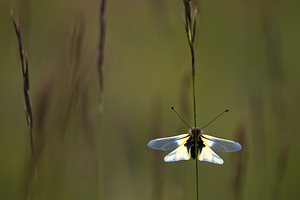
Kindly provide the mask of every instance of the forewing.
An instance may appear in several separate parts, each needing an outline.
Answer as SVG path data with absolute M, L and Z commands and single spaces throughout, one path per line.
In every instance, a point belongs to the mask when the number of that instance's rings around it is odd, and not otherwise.
M 201 161 L 205 161 L 217 164 L 223 164 L 224 162 L 222 158 L 220 157 L 205 144 L 205 145 L 199 152 L 198 159 Z
M 167 162 L 172 162 L 182 160 L 189 160 L 191 158 L 191 154 L 190 153 L 187 149 L 188 148 L 184 145 L 187 139 L 188 141 L 188 139 L 187 137 L 184 142 L 176 149 L 167 155 L 165 156 L 164 161 Z
M 203 134 L 202 134 L 201 138 L 213 151 L 218 152 L 224 153 L 227 152 L 233 152 L 241 150 L 241 145 L 237 142 L 229 140 L 218 138 L 211 136 Z
M 183 134 L 179 135 L 171 137 L 159 138 L 151 140 L 148 144 L 149 147 L 154 149 L 168 151 L 173 150 L 177 148 L 187 140 L 189 136 L 188 134 Z

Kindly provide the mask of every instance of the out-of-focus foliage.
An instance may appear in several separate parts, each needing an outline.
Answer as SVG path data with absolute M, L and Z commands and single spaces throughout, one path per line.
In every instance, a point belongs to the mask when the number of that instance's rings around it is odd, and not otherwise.
M 103 112 L 99 116 L 98 103 L 97 53 L 99 41 L 99 15 L 100 1 L 64 1 L 2 0 L 0 4 L 0 111 L 0 199 L 102 199 L 195 199 L 194 162 L 163 163 L 163 157 L 167 152 L 158 152 L 148 148 L 146 144 L 152 138 L 172 136 L 188 131 L 169 107 L 174 106 L 192 125 L 189 51 L 182 19 L 183 9 L 182 1 L 166 0 L 162 1 L 152 0 L 133 1 L 109 0 L 107 4 L 107 22 L 103 76 L 104 80 L 103 101 Z M 230 112 L 204 130 L 207 134 L 238 141 L 244 146 L 241 152 L 221 155 L 225 162 L 222 166 L 199 162 L 200 199 L 295 199 L 300 182 L 298 154 L 300 150 L 299 142 L 298 112 L 300 105 L 299 80 L 300 50 L 299 1 L 210 1 L 198 1 L 198 12 L 196 42 L 196 95 L 199 126 L 204 125 L 227 107 Z M 24 111 L 24 100 L 17 42 L 10 14 L 10 7 L 14 10 L 15 17 L 19 19 L 24 45 L 29 57 L 30 90 L 32 103 L 34 124 L 33 130 L 37 154 L 35 161 L 31 159 L 29 134 Z

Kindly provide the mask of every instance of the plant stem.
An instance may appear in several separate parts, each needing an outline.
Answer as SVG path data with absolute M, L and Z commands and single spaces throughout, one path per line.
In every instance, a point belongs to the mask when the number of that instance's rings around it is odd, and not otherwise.
M 194 48 L 194 44 L 196 25 L 196 16 L 197 10 L 195 7 L 193 19 L 192 17 L 190 5 L 191 4 L 191 0 L 183 0 L 183 1 L 185 8 L 185 17 L 184 19 L 187 36 L 190 49 L 190 53 L 192 70 L 192 78 L 193 98 L 193 103 L 194 123 L 194 129 L 195 127 L 194 135 L 195 157 L 196 155 L 195 164 L 196 182 L 196 186 L 197 200 L 199 199 L 199 193 L 198 174 L 198 161 L 197 156 L 198 150 L 197 145 L 198 135 L 196 122 L 197 120 L 196 109 L 196 105 L 195 84 L 195 61 Z
M 193 91 L 193 95 L 194 115 L 194 123 L 195 131 L 194 136 L 195 140 L 195 153 L 196 157 L 195 161 L 196 173 L 196 186 L 197 196 L 197 200 L 199 199 L 199 195 L 198 178 L 198 162 L 197 155 L 198 151 L 197 144 L 197 137 L 198 139 L 196 124 L 196 103 L 195 86 L 195 79 L 194 56 L 194 50 L 195 49 L 191 48 L 191 52 L 192 68 L 193 68 L 192 73 L 193 71 L 192 78 Z
M 29 88 L 29 77 L 28 60 L 28 56 L 26 51 L 24 50 L 22 40 L 20 28 L 19 24 L 20 23 L 15 20 L 12 9 L 11 10 L 11 15 L 16 34 L 17 35 L 19 51 L 21 63 L 21 70 L 23 82 L 23 88 L 25 101 L 25 105 L 24 105 L 27 122 L 28 128 L 29 128 L 30 140 L 30 145 L 33 158 L 35 153 L 34 149 L 33 132 L 32 134 L 33 124 L 33 118 L 31 102 Z
M 103 97 L 102 99 L 103 91 L 103 70 L 102 72 L 104 57 L 104 46 L 105 42 L 106 26 L 106 0 L 101 0 L 100 7 L 99 25 L 100 25 L 99 41 L 98 58 L 98 63 L 97 68 L 98 66 L 99 80 L 99 92 L 98 111 L 100 124 L 102 125 L 103 104 Z M 99 152 L 100 156 L 99 167 L 99 198 L 100 200 L 104 199 L 103 188 L 103 174 L 104 176 L 103 167 L 104 169 L 103 164 L 104 164 L 103 159 L 103 138 L 102 131 L 100 131 L 99 138 Z
M 196 157 L 195 161 L 196 179 L 196 186 L 197 196 L 197 200 L 199 199 L 198 175 L 198 165 L 197 152 L 198 154 L 197 141 L 198 136 L 197 133 L 197 125 L 196 105 L 195 85 L 195 66 L 194 49 L 194 45 L 193 41 L 189 41 L 190 43 L 190 52 L 192 68 L 192 79 L 193 97 L 193 104 L 194 122 L 194 126 L 195 130 L 194 134 L 195 142 L 195 153 Z

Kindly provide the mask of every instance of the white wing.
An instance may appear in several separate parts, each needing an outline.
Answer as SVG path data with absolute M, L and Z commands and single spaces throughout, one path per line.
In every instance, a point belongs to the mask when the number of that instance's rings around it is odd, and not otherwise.
M 203 134 L 201 135 L 202 139 L 213 151 L 218 152 L 224 153 L 227 152 L 232 152 L 241 150 L 241 145 L 237 142 L 229 140 L 218 138 L 211 136 Z
M 182 160 L 189 160 L 191 157 L 191 155 L 187 149 L 188 148 L 184 145 L 185 143 L 188 139 L 188 136 L 179 147 L 167 155 L 165 156 L 164 161 L 166 162 L 170 162 Z
M 198 158 L 200 161 L 204 161 L 211 162 L 217 164 L 223 164 L 224 162 L 222 158 L 220 157 L 205 144 L 205 145 L 199 152 Z
M 189 134 L 183 134 L 179 135 L 171 137 L 159 138 L 151 140 L 148 144 L 149 147 L 154 149 L 168 151 L 173 150 L 177 148 L 182 144 L 188 139 Z

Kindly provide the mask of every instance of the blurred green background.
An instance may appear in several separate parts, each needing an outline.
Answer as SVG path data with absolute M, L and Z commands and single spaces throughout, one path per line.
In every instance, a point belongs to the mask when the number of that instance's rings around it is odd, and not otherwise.
M 1 0 L 0 5 L 0 88 L 1 96 L 0 111 L 0 199 L 158 199 L 195 199 L 195 186 L 194 161 L 184 161 L 173 163 L 163 163 L 163 157 L 168 153 L 153 150 L 147 147 L 148 141 L 154 138 L 172 136 L 189 131 L 169 107 L 175 106 L 188 123 L 192 124 L 192 101 L 189 53 L 182 17 L 184 10 L 182 1 L 162 0 L 111 0 L 107 2 L 105 54 L 103 67 L 104 85 L 103 93 L 99 96 L 97 63 L 99 36 L 99 14 L 100 2 L 95 0 L 73 1 Z M 297 199 L 300 182 L 299 163 L 299 115 L 300 99 L 299 86 L 300 18 L 298 1 L 249 1 L 212 1 L 198 1 L 198 12 L 196 46 L 196 89 L 198 125 L 203 126 L 226 108 L 231 111 L 205 129 L 207 134 L 240 142 L 244 148 L 239 153 L 219 154 L 226 162 L 221 166 L 199 161 L 200 199 Z M 10 14 L 10 7 L 19 20 L 24 44 L 29 56 L 30 89 L 33 112 L 33 129 L 36 152 L 36 161 L 31 158 L 29 135 L 24 110 L 24 99 L 17 42 Z M 103 110 L 99 109 L 99 99 L 102 99 Z

